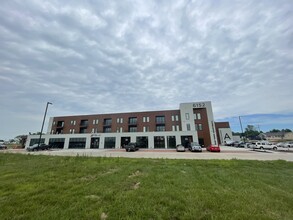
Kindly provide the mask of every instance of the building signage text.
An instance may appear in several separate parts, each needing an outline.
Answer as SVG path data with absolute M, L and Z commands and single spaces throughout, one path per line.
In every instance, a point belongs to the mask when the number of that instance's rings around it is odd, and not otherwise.
M 193 106 L 195 108 L 205 108 L 205 106 L 206 108 L 205 103 L 201 102 L 203 103 L 194 103 Z

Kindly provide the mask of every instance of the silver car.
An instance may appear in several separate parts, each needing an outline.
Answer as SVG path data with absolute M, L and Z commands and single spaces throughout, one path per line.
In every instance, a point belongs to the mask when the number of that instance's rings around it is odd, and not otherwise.
M 185 148 L 182 144 L 178 144 L 176 147 L 176 151 L 179 152 L 185 152 Z
M 196 142 L 191 142 L 189 146 L 189 150 L 192 152 L 202 152 L 202 148 L 200 144 Z

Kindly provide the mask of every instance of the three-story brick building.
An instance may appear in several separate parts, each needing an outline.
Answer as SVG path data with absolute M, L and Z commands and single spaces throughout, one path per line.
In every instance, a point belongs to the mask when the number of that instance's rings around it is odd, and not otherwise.
M 214 119 L 211 102 L 207 101 L 205 102 L 181 103 L 179 109 L 173 110 L 119 113 L 67 116 L 62 116 L 50 118 L 47 134 L 41 139 L 41 143 L 46 143 L 58 148 L 120 148 L 130 142 L 137 142 L 141 148 L 175 148 L 178 143 L 186 145 L 190 142 L 198 142 L 202 145 L 206 146 L 210 144 L 220 144 L 223 140 L 222 129 L 232 137 L 231 131 L 229 127 L 229 123 L 216 123 Z M 29 135 L 27 143 L 27 147 L 39 141 L 38 136 Z

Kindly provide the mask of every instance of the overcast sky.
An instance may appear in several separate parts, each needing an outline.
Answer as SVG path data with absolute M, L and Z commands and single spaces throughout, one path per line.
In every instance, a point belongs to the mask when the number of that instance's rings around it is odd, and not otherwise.
M 241 116 L 244 128 L 248 124 L 259 125 L 261 130 L 273 128 L 293 128 L 293 0 L 237 0 L 204 0 L 120 1 L 96 1 L 28 0 L 24 1 L 2 0 L 0 10 L 0 139 L 8 139 L 20 134 L 40 131 L 47 100 L 54 104 L 49 106 L 47 118 L 54 116 L 174 109 L 178 109 L 181 102 L 212 101 L 215 119 L 219 121 L 229 120 L 234 131 L 240 129 L 238 116 Z

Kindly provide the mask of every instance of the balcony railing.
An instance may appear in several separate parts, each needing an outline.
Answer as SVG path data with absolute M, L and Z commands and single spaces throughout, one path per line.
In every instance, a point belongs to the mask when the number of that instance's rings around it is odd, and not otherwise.
M 80 127 L 87 127 L 88 125 L 88 121 L 84 122 L 82 122 L 80 123 Z
M 64 122 L 58 122 L 56 127 L 59 128 L 63 128 L 64 126 Z

